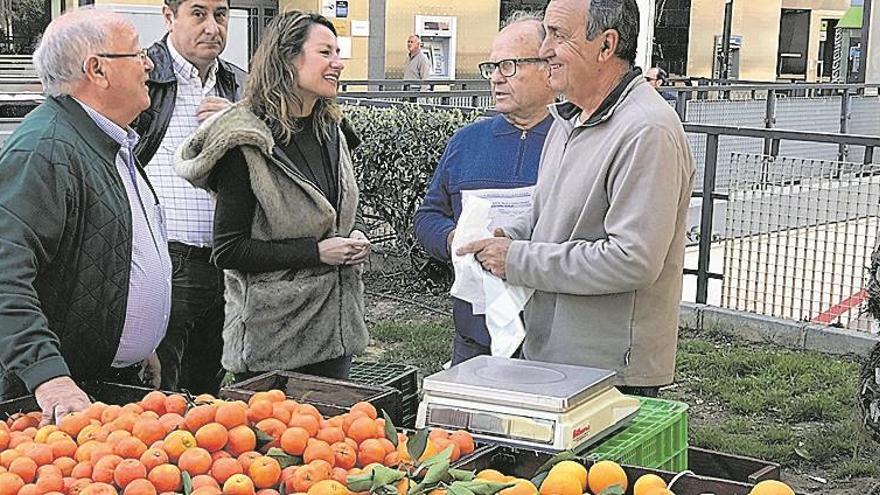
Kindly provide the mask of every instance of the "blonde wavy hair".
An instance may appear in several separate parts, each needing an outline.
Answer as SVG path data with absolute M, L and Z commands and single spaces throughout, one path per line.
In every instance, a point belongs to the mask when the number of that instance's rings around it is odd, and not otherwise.
M 244 93 L 244 102 L 255 114 L 266 122 L 276 139 L 286 142 L 301 128 L 295 115 L 302 105 L 302 100 L 294 91 L 298 75 L 292 61 L 302 51 L 312 25 L 323 25 L 336 35 L 334 25 L 322 15 L 298 11 L 288 11 L 277 16 L 270 22 L 263 34 L 261 42 L 251 61 L 251 67 Z M 332 129 L 341 121 L 342 112 L 334 98 L 319 98 L 313 109 L 315 128 L 318 139 L 324 142 L 328 141 Z

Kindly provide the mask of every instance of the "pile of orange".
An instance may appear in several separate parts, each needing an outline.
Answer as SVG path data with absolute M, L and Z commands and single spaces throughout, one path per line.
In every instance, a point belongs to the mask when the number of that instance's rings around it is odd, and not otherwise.
M 385 424 L 371 404 L 364 402 L 354 405 L 348 413 L 325 419 L 314 406 L 287 399 L 281 390 L 254 393 L 248 402 L 223 401 L 207 395 L 197 397 L 193 406 L 182 396 L 150 392 L 139 402 L 121 406 L 95 403 L 83 412 L 64 416 L 57 425 L 39 427 L 40 412 L 17 414 L 0 423 L 0 495 L 156 495 L 183 491 L 184 479 L 191 478 L 192 495 L 279 495 L 281 488 L 286 494 L 346 495 L 346 476 L 361 473 L 371 465 L 395 466 L 408 460 L 405 435 L 398 434 L 399 448 L 385 437 Z M 473 439 L 465 432 L 442 432 L 434 434 L 435 448 L 455 444 L 459 455 L 473 450 Z M 301 463 L 283 468 L 278 456 L 302 458 Z M 269 442 L 258 449 L 258 432 L 267 434 Z
M 599 495 L 615 485 L 626 492 L 629 480 L 625 470 L 618 463 L 608 460 L 603 460 L 595 463 L 589 469 L 576 462 L 567 460 L 559 462 L 552 467 L 536 492 L 518 485 L 519 490 L 515 493 L 502 491 L 500 495 L 577 495 L 586 494 Z M 663 478 L 654 474 L 645 474 L 637 478 L 632 487 L 632 495 L 674 495 Z M 794 495 L 794 491 L 783 482 L 772 480 L 757 483 L 748 495 Z M 496 471 L 486 470 L 477 474 L 477 478 L 483 478 L 491 481 L 510 482 L 515 480 Z

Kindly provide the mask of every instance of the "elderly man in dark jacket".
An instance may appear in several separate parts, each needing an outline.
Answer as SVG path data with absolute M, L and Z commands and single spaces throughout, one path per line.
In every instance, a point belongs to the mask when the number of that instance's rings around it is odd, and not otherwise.
M 77 10 L 55 19 L 46 30 L 34 56 L 34 65 L 48 96 L 45 102 L 28 115 L 6 142 L 0 155 L 0 294 L 0 399 L 34 392 L 45 422 L 88 406 L 89 401 L 76 382 L 93 379 L 138 383 L 141 370 L 151 357 L 165 333 L 171 305 L 171 265 L 164 234 L 164 222 L 158 200 L 132 152 L 139 138 L 129 125 L 150 103 L 145 82 L 153 65 L 140 45 L 135 27 L 116 13 Z
M 218 57 L 225 47 L 229 13 L 228 0 L 165 0 L 163 14 L 169 33 L 149 48 L 148 53 L 155 65 L 148 82 L 152 104 L 136 121 L 135 128 L 142 137 L 137 153 L 164 206 L 168 221 L 168 247 L 174 267 L 172 309 L 167 333 L 157 352 L 162 366 L 161 387 L 166 390 L 186 389 L 195 393 L 217 393 L 223 372 L 220 362 L 224 313 L 224 289 L 223 272 L 212 264 L 213 226 L 213 201 L 205 191 L 194 188 L 173 171 L 173 155 L 178 146 L 195 131 L 204 119 L 240 98 L 246 72 Z

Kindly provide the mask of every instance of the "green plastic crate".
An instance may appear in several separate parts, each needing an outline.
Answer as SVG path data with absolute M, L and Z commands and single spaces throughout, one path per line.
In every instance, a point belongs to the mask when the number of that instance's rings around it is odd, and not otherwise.
M 641 407 L 636 416 L 628 426 L 587 451 L 584 456 L 593 460 L 611 460 L 624 464 L 646 468 L 659 469 L 676 472 L 688 469 L 687 413 L 688 405 L 680 402 L 647 398 L 641 398 Z

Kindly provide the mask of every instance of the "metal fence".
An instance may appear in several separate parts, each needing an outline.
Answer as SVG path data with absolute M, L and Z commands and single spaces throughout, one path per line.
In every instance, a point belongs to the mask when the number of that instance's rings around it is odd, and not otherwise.
M 737 84 L 726 85 L 672 86 L 663 89 L 677 94 L 676 110 L 683 122 L 764 128 L 777 128 L 828 133 L 880 135 L 880 99 L 877 95 L 878 85 L 834 84 Z M 492 103 L 487 80 L 425 81 L 419 90 L 410 89 L 417 81 L 385 80 L 362 80 L 342 82 L 342 95 L 356 99 L 380 100 L 395 103 L 409 102 L 424 105 L 438 105 L 489 109 Z M 799 141 L 783 143 L 780 153 L 784 155 L 840 161 L 863 161 L 861 148 Z M 719 188 L 728 186 L 731 165 L 728 158 L 732 153 L 769 153 L 766 140 L 725 135 L 721 140 L 717 175 Z M 692 135 L 690 141 L 698 165 L 704 163 L 705 136 Z M 697 179 L 702 180 L 702 165 Z
M 829 133 L 838 133 L 864 135 L 880 135 L 880 99 L 876 96 L 849 95 L 785 98 L 780 98 L 770 104 L 765 100 L 691 100 L 687 102 L 687 122 L 733 126 L 774 128 Z M 780 155 L 819 159 L 862 162 L 864 157 L 862 147 L 841 147 L 835 144 L 794 141 L 781 143 Z M 765 139 L 734 136 L 726 136 L 721 138 L 717 175 L 718 187 L 723 190 L 729 186 L 732 166 L 728 158 L 734 153 L 769 153 Z M 697 164 L 705 163 L 705 135 L 692 135 L 689 139 Z M 697 178 L 702 181 L 702 166 Z M 880 156 L 875 156 L 874 161 L 880 163 Z
M 723 250 L 723 280 L 720 303 L 724 307 L 791 319 L 838 325 L 851 329 L 872 330 L 870 318 L 862 318 L 859 309 L 865 298 L 863 287 L 865 270 L 876 242 L 880 219 L 880 165 L 737 153 L 733 155 L 723 238 L 715 243 Z
M 685 286 L 692 300 L 768 315 L 840 325 L 855 329 L 872 330 L 868 322 L 859 317 L 865 266 L 875 243 L 880 201 L 880 164 L 875 163 L 875 148 L 880 146 L 880 136 L 866 136 L 810 131 L 797 131 L 730 125 L 685 123 L 685 128 L 700 170 L 693 203 L 693 242 L 686 255 Z M 830 159 L 783 157 L 782 151 L 822 149 Z M 841 162 L 834 159 L 842 147 L 864 163 Z M 401 103 L 363 101 L 359 104 L 395 106 Z M 448 107 L 422 105 L 427 109 L 443 110 Z M 700 234 L 713 231 L 713 236 Z
M 835 324 L 855 329 L 872 330 L 858 315 L 867 258 L 874 246 L 879 193 L 876 186 L 880 170 L 873 160 L 875 147 L 880 146 L 880 136 L 863 136 L 774 129 L 744 128 L 685 123 L 687 133 L 705 135 L 705 163 L 701 189 L 694 194 L 702 197 L 699 233 L 711 231 L 714 235 L 698 235 L 698 245 L 690 248 L 690 265 L 685 270 L 685 275 L 696 275 L 695 301 L 789 318 Z M 863 164 L 834 161 L 780 157 L 779 151 L 788 141 L 862 148 Z M 722 137 L 759 138 L 766 143 L 771 155 L 736 153 L 731 155 L 731 174 L 724 192 L 717 187 L 716 178 L 720 156 L 720 141 Z M 725 208 L 725 225 L 721 240 L 715 237 L 716 205 Z M 711 295 L 710 281 L 716 282 Z

